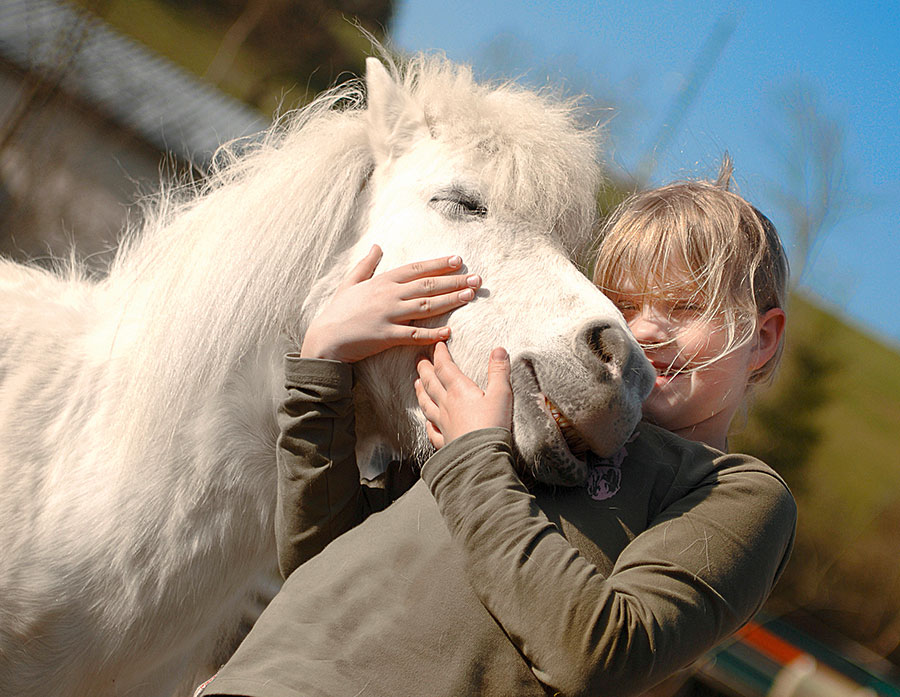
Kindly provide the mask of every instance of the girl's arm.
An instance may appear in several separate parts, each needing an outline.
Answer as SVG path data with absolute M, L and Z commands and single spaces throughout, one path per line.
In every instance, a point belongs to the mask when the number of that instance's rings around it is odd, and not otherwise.
M 378 480 L 360 482 L 355 453 L 351 363 L 396 345 L 429 345 L 449 335 L 449 327 L 426 328 L 415 326 L 413 322 L 447 313 L 471 300 L 481 281 L 479 277 L 458 274 L 462 261 L 457 257 L 446 257 L 412 264 L 374 276 L 382 252 L 377 246 L 358 264 L 309 326 L 300 353 L 285 356 L 285 386 L 288 394 L 278 411 L 279 434 L 277 454 L 278 478 L 276 516 L 276 539 L 282 576 L 286 576 L 343 532 L 357 524 L 374 510 L 380 510 L 414 483 L 418 476 L 409 465 L 394 462 Z
M 423 468 L 422 475 L 430 487 L 450 531 L 462 551 L 470 585 L 528 662 L 537 678 L 561 695 L 636 694 L 692 661 L 740 627 L 758 610 L 787 561 L 796 522 L 796 505 L 782 481 L 764 465 L 744 456 L 722 456 L 699 481 L 678 480 L 657 517 L 616 557 L 612 572 L 606 575 L 581 555 L 542 511 L 514 471 L 509 431 L 490 419 L 480 424 L 471 416 L 505 391 L 494 383 L 482 394 L 456 368 L 440 345 L 435 349 L 435 364 L 420 363 L 420 402 L 446 444 Z M 662 453 L 634 443 L 628 458 L 651 458 Z M 680 454 L 713 459 L 710 451 L 700 448 Z M 503 382 L 502 364 L 491 374 Z
M 284 360 L 286 397 L 278 409 L 279 434 L 277 457 L 277 497 L 275 529 L 280 571 L 285 579 L 298 566 L 316 554 L 335 538 L 365 519 L 370 513 L 381 510 L 403 493 L 418 479 L 418 473 L 407 463 L 391 462 L 384 474 L 373 480 L 361 480 L 355 457 L 355 436 L 351 387 L 352 381 L 351 365 L 335 361 L 302 358 L 299 354 L 287 354 Z

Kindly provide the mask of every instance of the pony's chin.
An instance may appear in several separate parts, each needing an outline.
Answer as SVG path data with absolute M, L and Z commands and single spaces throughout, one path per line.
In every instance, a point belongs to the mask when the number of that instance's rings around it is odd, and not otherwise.
M 538 397 L 517 401 L 514 408 L 515 420 L 513 431 L 518 455 L 528 473 L 539 481 L 548 484 L 572 487 L 585 485 L 592 463 L 598 458 L 609 458 L 616 454 L 633 431 L 640 418 L 639 406 L 630 413 L 624 413 L 612 423 L 598 424 L 594 422 L 593 428 L 571 422 L 549 399 L 539 392 Z M 585 431 L 592 434 L 590 441 L 583 435 Z
M 513 382 L 514 390 L 514 438 L 519 455 L 528 473 L 540 482 L 553 485 L 570 486 L 579 486 L 585 483 L 588 475 L 588 465 L 585 457 L 588 445 L 577 428 L 560 409 L 544 392 L 530 361 L 523 361 Z
M 587 461 L 571 454 L 564 445 L 562 450 L 558 447 L 549 446 L 534 459 L 531 473 L 537 480 L 545 484 L 572 487 L 585 485 L 588 475 L 588 468 Z

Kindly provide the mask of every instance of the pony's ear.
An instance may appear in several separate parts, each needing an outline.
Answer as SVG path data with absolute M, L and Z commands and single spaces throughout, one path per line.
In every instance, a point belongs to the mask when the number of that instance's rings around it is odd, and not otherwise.
M 378 163 L 402 154 L 415 139 L 427 136 L 429 132 L 423 110 L 417 106 L 393 79 L 383 64 L 377 58 L 370 57 L 366 58 L 366 79 L 368 106 L 368 117 L 370 125 L 370 143 Z

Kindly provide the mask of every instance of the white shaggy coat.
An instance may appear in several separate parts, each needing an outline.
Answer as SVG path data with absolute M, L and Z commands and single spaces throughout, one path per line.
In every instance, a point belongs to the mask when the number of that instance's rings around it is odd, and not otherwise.
M 0 575 L 0 693 L 25 697 L 155 697 L 186 693 L 227 658 L 240 635 L 241 619 L 260 593 L 272 593 L 276 407 L 281 397 L 280 359 L 347 270 L 376 241 L 386 249 L 382 267 L 454 252 L 486 282 L 477 300 L 450 316 L 453 355 L 467 373 L 483 380 L 489 348 L 505 344 L 514 359 L 515 439 L 524 462 L 549 481 L 577 482 L 585 463 L 569 452 L 543 398 L 551 399 L 597 453 L 611 454 L 631 431 L 650 383 L 646 364 L 615 309 L 566 259 L 565 249 L 590 239 L 598 174 L 592 132 L 576 126 L 574 105 L 514 87 L 476 85 L 468 70 L 437 58 L 419 57 L 402 68 L 369 60 L 367 109 L 359 85 L 334 91 L 272 129 L 263 142 L 221 153 L 217 169 L 199 192 L 169 192 L 122 248 L 104 280 L 51 273 L 0 260 Z M 370 452 L 378 443 L 404 456 L 424 457 L 428 449 L 412 387 L 414 351 L 398 349 L 358 365 L 359 439 Z

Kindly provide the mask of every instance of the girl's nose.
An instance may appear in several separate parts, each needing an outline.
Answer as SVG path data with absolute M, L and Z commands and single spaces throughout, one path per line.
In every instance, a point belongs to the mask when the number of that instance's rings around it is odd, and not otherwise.
M 666 317 L 651 307 L 645 306 L 629 320 L 628 325 L 636 340 L 641 344 L 663 343 L 669 339 L 669 323 Z

